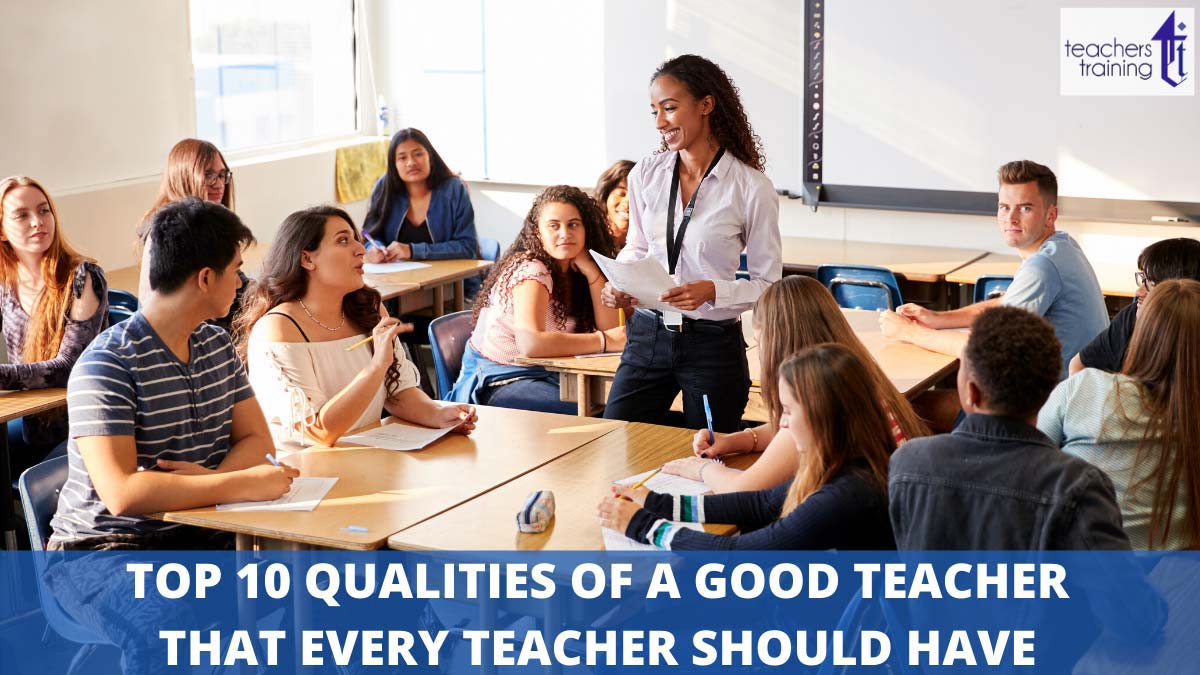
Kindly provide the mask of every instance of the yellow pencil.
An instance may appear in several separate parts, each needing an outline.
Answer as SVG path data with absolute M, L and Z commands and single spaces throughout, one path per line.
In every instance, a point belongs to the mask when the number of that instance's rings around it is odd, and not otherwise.
M 355 349 L 373 340 L 374 336 L 373 335 L 367 337 L 352 345 L 344 349 L 348 352 Z
M 646 482 L 662 471 L 662 466 L 652 472 L 641 480 L 629 487 L 632 491 L 643 487 Z
M 619 327 L 624 327 L 625 323 L 624 314 L 623 309 L 618 309 Z

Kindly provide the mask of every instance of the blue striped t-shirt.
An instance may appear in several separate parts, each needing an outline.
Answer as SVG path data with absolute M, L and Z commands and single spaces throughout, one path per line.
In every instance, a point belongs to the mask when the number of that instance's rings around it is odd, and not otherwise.
M 140 311 L 131 318 L 99 334 L 78 360 L 69 378 L 67 399 L 70 427 L 68 450 L 69 471 L 52 524 L 51 544 L 78 543 L 89 538 L 116 534 L 135 535 L 163 532 L 180 526 L 138 515 L 114 517 L 99 499 L 81 456 L 75 439 L 86 436 L 134 436 L 139 469 L 156 470 L 156 459 L 190 461 L 215 469 L 229 451 L 234 403 L 254 396 L 244 369 L 225 330 L 205 322 L 189 335 L 190 361 L 185 364 L 170 351 Z

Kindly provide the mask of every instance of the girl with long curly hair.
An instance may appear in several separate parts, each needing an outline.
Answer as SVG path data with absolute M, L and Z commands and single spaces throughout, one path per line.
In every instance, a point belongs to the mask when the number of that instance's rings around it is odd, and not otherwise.
M 558 376 L 539 367 L 517 364 L 517 357 L 545 357 L 621 351 L 625 344 L 624 329 L 618 326 L 618 312 L 601 304 L 600 293 L 607 280 L 589 253 L 589 249 L 611 257 L 614 245 L 603 212 L 595 201 L 578 188 L 562 185 L 549 187 L 535 199 L 518 236 L 485 280 L 474 307 L 474 327 L 464 353 L 460 377 L 447 397 L 451 400 L 497 406 L 573 414 L 576 404 L 560 402 Z
M 401 331 L 412 328 L 387 315 L 377 291 L 363 284 L 364 245 L 349 215 L 336 207 L 317 206 L 294 213 L 284 220 L 266 257 L 261 278 L 246 292 L 244 309 L 235 323 L 239 352 L 247 362 L 250 382 L 277 440 L 298 442 L 300 433 L 328 446 L 350 430 L 378 422 L 384 410 L 402 419 L 434 428 L 453 427 L 465 434 L 474 429 L 475 413 L 471 406 L 443 406 L 431 400 L 419 386 L 419 374 L 395 339 Z M 372 343 L 348 349 L 370 334 Z
M 104 327 L 107 315 L 106 282 L 102 268 L 75 252 L 62 235 L 55 205 L 43 187 L 30 177 L 14 176 L 0 181 L 0 313 L 10 363 L 0 365 L 0 390 L 64 387 L 77 358 Z M 14 477 L 23 469 L 42 460 L 55 446 L 67 440 L 66 416 L 57 412 L 16 419 L 7 425 Z
M 678 393 L 682 390 L 685 424 L 694 428 L 706 426 L 703 396 L 708 395 L 714 429 L 726 433 L 736 431 L 747 404 L 750 381 L 740 318 L 769 286 L 782 277 L 781 242 L 778 227 L 778 200 L 770 180 L 762 173 L 765 163 L 760 142 L 753 132 L 732 81 L 718 65 L 697 55 L 683 55 L 662 63 L 650 82 L 650 107 L 663 144 L 658 152 L 640 160 L 627 177 L 630 219 L 627 242 L 618 259 L 635 260 L 652 255 L 679 284 L 658 298 L 634 298 L 607 284 L 601 296 L 607 307 L 625 309 L 653 300 L 668 304 L 671 311 L 638 309 L 628 323 L 628 343 L 615 377 L 604 414 L 608 418 L 661 423 Z M 741 252 L 745 251 L 749 278 L 737 279 Z

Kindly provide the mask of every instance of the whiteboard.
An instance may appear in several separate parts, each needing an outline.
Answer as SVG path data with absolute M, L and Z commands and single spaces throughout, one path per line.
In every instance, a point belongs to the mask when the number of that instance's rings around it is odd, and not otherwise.
M 0 44 L 5 52 L 0 67 L 5 102 L 0 113 L 0 175 L 25 174 L 40 180 L 52 193 L 162 172 L 169 149 L 180 139 L 194 135 L 195 117 L 187 2 L 148 0 L 41 0 L 36 3 L 0 2 Z M 136 39 L 130 39 L 130 26 L 136 26 Z
M 1200 134 L 1200 100 L 1196 97 L 1067 97 L 1059 94 L 1060 7 L 1157 7 L 1163 4 L 1099 0 L 1051 3 L 1035 0 L 981 3 L 946 0 L 901 3 L 876 0 L 828 3 L 825 39 L 825 184 L 936 190 L 995 192 L 997 168 L 1006 161 L 1028 158 L 1050 166 L 1058 176 L 1062 196 L 1148 201 L 1200 202 L 1200 153 L 1194 150 Z

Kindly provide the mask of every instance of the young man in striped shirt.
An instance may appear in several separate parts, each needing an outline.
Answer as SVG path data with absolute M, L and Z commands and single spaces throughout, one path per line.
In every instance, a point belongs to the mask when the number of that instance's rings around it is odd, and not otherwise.
M 151 291 L 134 317 L 99 334 L 77 362 L 67 386 L 70 427 L 68 478 L 61 493 L 49 547 L 53 549 L 170 549 L 228 546 L 230 539 L 201 530 L 141 515 L 229 502 L 276 499 L 287 491 L 297 471 L 268 464 L 266 455 L 274 451 L 267 425 L 226 331 L 206 321 L 226 315 L 238 289 L 242 247 L 254 241 L 252 233 L 231 210 L 193 198 L 166 205 L 153 216 L 150 235 L 149 276 Z

